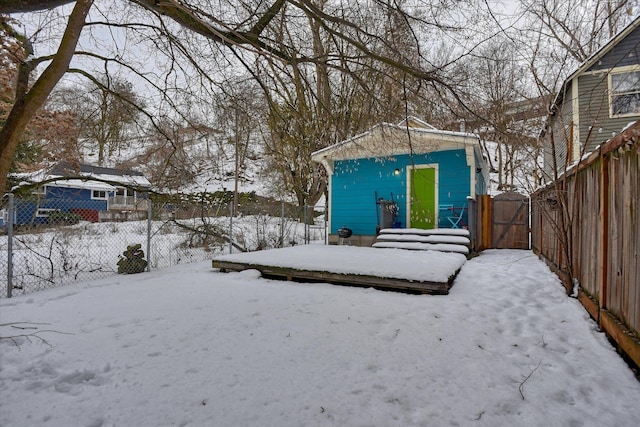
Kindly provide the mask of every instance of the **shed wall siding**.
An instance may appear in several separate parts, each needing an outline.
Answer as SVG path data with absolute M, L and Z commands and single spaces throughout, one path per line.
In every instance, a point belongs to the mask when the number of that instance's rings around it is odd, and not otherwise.
M 467 203 L 466 197 L 470 195 L 470 168 L 467 164 L 465 149 L 435 152 L 421 155 L 400 155 L 389 158 L 375 158 L 335 161 L 331 184 L 330 204 L 331 214 L 331 233 L 335 234 L 339 228 L 346 226 L 353 230 L 354 234 L 365 235 L 375 235 L 378 216 L 375 196 L 386 199 L 394 198 L 399 208 L 398 219 L 405 228 L 406 207 L 407 165 L 438 164 L 438 203 L 465 207 Z M 401 172 L 397 175 L 393 174 L 396 168 Z M 440 217 L 439 225 L 446 225 Z

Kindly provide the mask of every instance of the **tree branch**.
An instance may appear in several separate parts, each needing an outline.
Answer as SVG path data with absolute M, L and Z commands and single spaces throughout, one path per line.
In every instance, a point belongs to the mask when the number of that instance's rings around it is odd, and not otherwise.
M 71 3 L 76 0 L 0 0 L 0 14 L 9 14 L 16 13 L 33 12 L 48 9 L 52 9 L 67 4 Z
M 32 338 L 38 339 L 39 340 L 50 347 L 53 347 L 47 340 L 39 335 L 43 333 L 55 333 L 69 335 L 74 335 L 71 333 L 48 329 L 39 330 L 37 326 L 30 326 L 33 325 L 50 325 L 47 323 L 19 322 L 8 323 L 0 324 L 0 327 L 9 327 L 21 330 L 38 330 L 36 332 L 4 336 L 0 335 L 0 340 L 11 340 L 15 346 L 19 348 L 20 346 L 18 339 L 23 338 L 30 342 Z M 22 325 L 30 325 L 28 326 L 20 326 Z
M 523 380 L 520 384 L 519 386 L 519 390 L 522 400 L 526 400 L 523 392 L 524 386 L 524 385 L 541 365 L 542 359 L 537 365 Z
M 274 17 L 282 6 L 280 3 L 285 3 L 279 0 L 263 15 L 254 28 L 258 29 L 260 33 L 229 30 L 215 27 L 196 14 L 196 9 L 187 7 L 174 0 L 166 0 L 162 1 L 152 0 L 131 0 L 144 8 L 154 12 L 160 15 L 167 16 L 180 25 L 205 37 L 221 44 L 228 46 L 244 45 L 253 47 L 264 54 L 269 54 L 286 61 L 290 59 L 288 55 L 274 47 L 268 45 L 257 37 Z
M 6 178 L 10 168 L 12 158 L 21 136 L 28 124 L 36 113 L 40 109 L 55 86 L 66 72 L 74 53 L 88 13 L 93 3 L 93 0 L 77 0 L 69 19 L 57 53 L 49 65 L 35 83 L 24 96 L 17 98 L 0 132 L 0 191 L 3 191 L 6 185 Z

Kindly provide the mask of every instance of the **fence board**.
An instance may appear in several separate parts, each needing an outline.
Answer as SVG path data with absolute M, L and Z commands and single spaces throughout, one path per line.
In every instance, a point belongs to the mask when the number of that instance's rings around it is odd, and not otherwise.
M 621 183 L 619 169 L 619 159 L 614 157 L 610 162 L 610 182 L 609 195 L 615 194 L 619 197 L 610 197 L 610 227 L 609 236 L 610 240 L 609 249 L 609 284 L 608 288 L 609 294 L 607 298 L 607 309 L 617 316 L 621 315 L 620 308 L 622 300 L 622 271 L 623 265 L 621 265 L 620 254 L 623 249 L 624 227 L 621 214 L 622 206 L 622 198 L 618 192 L 621 188 Z
M 486 195 L 479 196 L 476 203 L 478 216 L 477 241 L 479 250 L 491 248 L 504 249 L 530 249 L 529 232 L 529 198 L 517 193 L 509 192 L 498 195 L 494 199 Z
M 640 355 L 640 267 L 638 257 L 640 250 L 640 142 L 640 120 L 604 145 L 573 169 L 565 173 L 561 180 L 537 191 L 532 196 L 532 242 L 534 250 L 552 266 L 564 280 L 571 278 L 577 278 L 581 288 L 590 298 L 580 297 L 581 302 L 590 301 L 590 313 L 596 317 L 600 324 L 632 358 L 640 366 L 640 360 L 633 355 Z M 561 228 L 563 218 L 568 223 L 564 233 Z

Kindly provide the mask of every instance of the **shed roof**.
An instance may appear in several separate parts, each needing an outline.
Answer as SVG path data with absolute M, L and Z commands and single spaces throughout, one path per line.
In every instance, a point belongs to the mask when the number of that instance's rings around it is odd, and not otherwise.
M 409 117 L 397 125 L 386 123 L 378 124 L 368 131 L 341 142 L 312 153 L 312 160 L 323 164 L 328 161 L 375 157 L 385 157 L 403 154 L 422 154 L 449 149 L 472 148 L 481 156 L 479 138 L 476 134 L 439 130 L 428 124 L 415 118 Z M 417 127 L 423 123 L 425 127 Z

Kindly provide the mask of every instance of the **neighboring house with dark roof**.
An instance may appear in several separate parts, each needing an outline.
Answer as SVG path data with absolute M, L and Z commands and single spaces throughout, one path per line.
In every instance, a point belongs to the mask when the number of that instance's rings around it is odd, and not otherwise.
M 596 147 L 618 133 L 629 124 L 640 119 L 640 17 L 619 33 L 588 59 L 572 74 L 567 78 L 552 104 L 546 124 L 541 134 L 544 147 L 544 180 L 549 181 L 554 178 L 554 164 L 556 172 L 561 173 L 569 165 L 579 160 L 583 154 L 593 151 Z
M 94 166 L 82 164 L 74 165 L 62 162 L 32 173 L 13 174 L 13 178 L 21 181 L 20 186 L 28 186 L 32 189 L 26 195 L 18 193 L 14 213 L 14 225 L 25 225 L 50 224 L 53 218 L 61 222 L 76 222 L 80 220 L 95 222 L 105 219 L 127 219 L 141 217 L 136 213 L 140 212 L 146 215 L 147 210 L 148 190 L 151 184 L 142 173 L 135 171 Z M 3 212 L 0 225 L 4 225 L 7 213 Z

